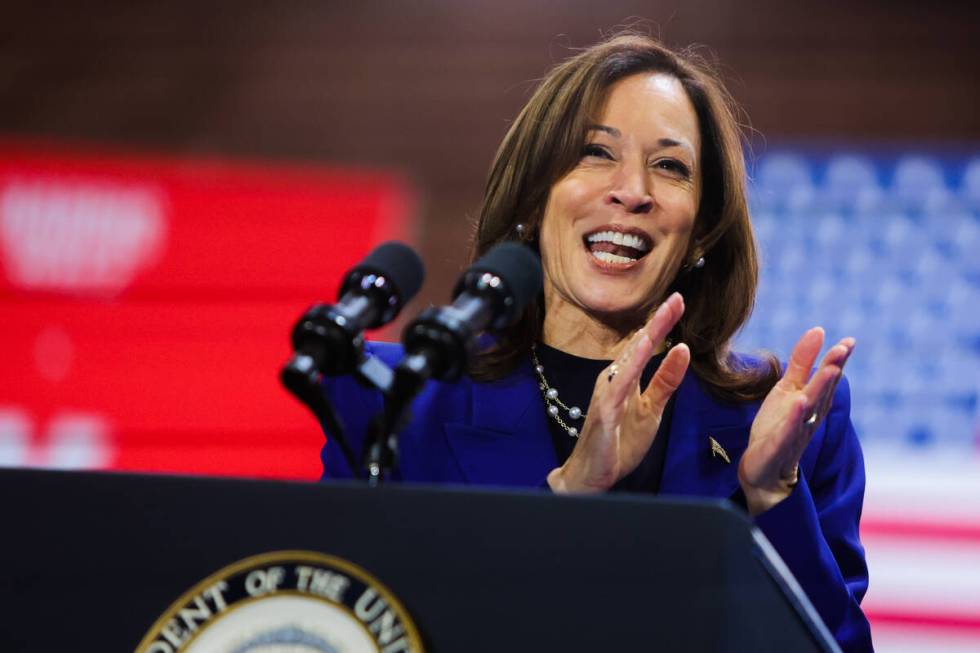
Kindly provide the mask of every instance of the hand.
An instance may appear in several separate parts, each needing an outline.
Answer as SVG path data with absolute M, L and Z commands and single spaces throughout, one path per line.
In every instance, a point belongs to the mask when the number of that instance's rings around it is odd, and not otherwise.
M 680 344 L 670 350 L 645 391 L 641 394 L 639 387 L 640 376 L 654 352 L 654 344 L 663 340 L 684 313 L 684 304 L 681 295 L 675 292 L 662 304 L 644 327 L 632 337 L 622 354 L 598 376 L 587 414 L 587 418 L 574 450 L 564 465 L 553 470 L 548 477 L 548 483 L 555 492 L 598 492 L 606 490 L 637 467 L 650 447 L 657 433 L 665 405 L 682 380 L 690 360 L 690 352 L 686 345 Z
M 817 427 L 829 410 L 836 387 L 843 373 L 843 368 L 855 345 L 854 338 L 844 338 L 827 352 L 815 373 L 810 374 L 824 341 L 824 331 L 816 326 L 806 332 L 795 345 L 785 372 L 764 400 L 753 422 L 748 446 L 739 463 L 738 475 L 750 515 L 755 516 L 771 508 L 790 495 L 798 480 L 798 468 L 799 462 Z

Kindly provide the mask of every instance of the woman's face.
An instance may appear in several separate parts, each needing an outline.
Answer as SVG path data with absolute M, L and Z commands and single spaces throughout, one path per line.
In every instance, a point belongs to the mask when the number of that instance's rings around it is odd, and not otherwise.
M 661 299 L 684 258 L 700 201 L 700 136 L 695 110 L 678 79 L 663 73 L 644 73 L 625 78 L 611 86 L 601 117 L 587 134 L 583 151 L 577 166 L 551 187 L 540 230 L 540 249 L 545 275 L 545 299 L 547 312 L 571 310 L 606 320 L 630 323 L 642 320 Z

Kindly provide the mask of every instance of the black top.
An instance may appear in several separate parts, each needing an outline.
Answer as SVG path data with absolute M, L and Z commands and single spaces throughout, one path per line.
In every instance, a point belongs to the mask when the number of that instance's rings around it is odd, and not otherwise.
M 598 375 L 613 361 L 582 358 L 539 343 L 537 347 L 537 356 L 544 369 L 544 375 L 549 385 L 559 391 L 559 398 L 569 407 L 577 406 L 586 414 Z M 649 451 L 635 470 L 615 484 L 612 490 L 651 493 L 657 493 L 660 487 L 674 403 L 672 396 L 665 408 L 657 434 Z M 559 465 L 564 464 L 579 439 L 573 437 L 549 414 L 547 420 Z M 646 388 L 666 354 L 658 354 L 650 360 L 641 376 L 640 385 L 641 391 Z M 570 420 L 567 411 L 561 409 L 560 416 L 565 423 L 581 430 L 585 419 Z

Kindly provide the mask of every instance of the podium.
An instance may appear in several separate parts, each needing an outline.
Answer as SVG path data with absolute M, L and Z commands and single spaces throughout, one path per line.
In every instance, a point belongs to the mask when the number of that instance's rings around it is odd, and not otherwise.
M 0 470 L 3 534 L 0 545 L 4 569 L 0 576 L 0 649 L 12 651 L 94 650 L 131 652 L 180 596 L 216 572 L 246 558 L 277 551 L 306 551 L 329 555 L 364 570 L 397 597 L 415 625 L 425 651 L 432 653 L 491 651 L 839 651 L 824 625 L 766 540 L 739 510 L 722 501 L 662 499 L 630 495 L 568 497 L 539 492 L 392 485 L 375 489 L 349 484 L 313 484 L 190 477 L 18 470 Z

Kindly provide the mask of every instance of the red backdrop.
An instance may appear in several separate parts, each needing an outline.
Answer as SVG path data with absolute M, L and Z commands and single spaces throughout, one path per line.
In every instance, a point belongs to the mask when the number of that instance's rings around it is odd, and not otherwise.
M 165 471 L 314 479 L 318 474 L 321 437 L 314 419 L 278 384 L 277 371 L 289 355 L 288 338 L 292 324 L 312 302 L 333 300 L 344 272 L 381 240 L 410 238 L 412 196 L 406 184 L 393 176 L 369 172 L 234 164 L 226 162 L 129 156 L 11 142 L 0 143 L 0 373 L 0 464 Z

